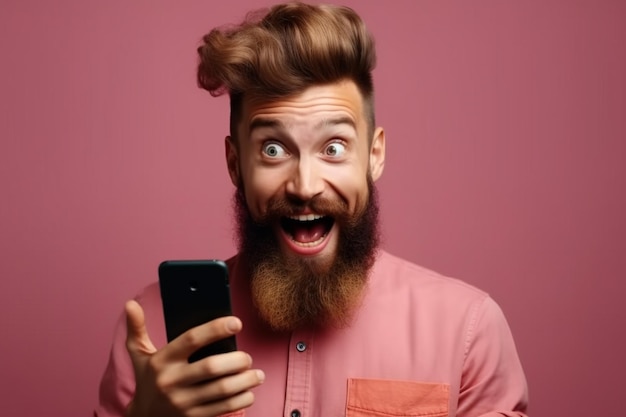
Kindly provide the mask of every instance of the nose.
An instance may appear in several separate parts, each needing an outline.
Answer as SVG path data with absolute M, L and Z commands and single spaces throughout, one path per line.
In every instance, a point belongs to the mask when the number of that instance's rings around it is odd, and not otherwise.
M 300 158 L 292 173 L 286 185 L 286 194 L 298 200 L 305 202 L 310 200 L 324 191 L 324 182 L 320 170 L 310 158 Z

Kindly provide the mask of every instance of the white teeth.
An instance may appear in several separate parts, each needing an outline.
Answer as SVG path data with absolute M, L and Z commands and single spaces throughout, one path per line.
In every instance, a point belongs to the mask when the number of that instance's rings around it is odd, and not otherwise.
M 322 215 L 316 214 L 305 214 L 301 215 L 297 215 L 289 216 L 290 219 L 300 221 L 311 221 L 319 219 L 323 217 Z

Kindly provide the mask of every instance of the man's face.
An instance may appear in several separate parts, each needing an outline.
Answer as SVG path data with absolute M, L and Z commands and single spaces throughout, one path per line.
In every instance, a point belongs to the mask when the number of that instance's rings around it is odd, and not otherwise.
M 254 275 L 260 275 L 260 269 L 272 277 L 266 278 L 292 286 L 300 280 L 300 289 L 272 288 L 276 300 L 276 292 L 305 296 L 311 290 L 325 285 L 311 281 L 326 279 L 331 287 L 347 281 L 354 281 L 350 274 L 365 275 L 371 263 L 372 247 L 352 253 L 351 248 L 361 248 L 362 239 L 376 243 L 375 207 L 373 207 L 372 184 L 382 173 L 384 162 L 384 135 L 382 129 L 369 130 L 361 95 L 354 82 L 347 81 L 334 84 L 310 87 L 301 94 L 272 101 L 244 100 L 236 145 L 229 137 L 226 142 L 227 161 L 232 181 L 238 188 L 239 219 L 240 223 L 251 223 L 240 238 L 242 248 L 247 248 Z M 310 307 L 317 315 L 328 316 L 324 306 Z M 299 323 L 275 324 L 277 328 L 289 328 Z M 334 300 L 334 304 L 350 304 L 353 300 Z M 329 299 L 329 294 L 319 294 L 319 298 Z M 288 270 L 273 264 L 290 265 Z M 298 321 L 312 322 L 314 317 Z M 303 307 L 294 305 L 294 310 Z

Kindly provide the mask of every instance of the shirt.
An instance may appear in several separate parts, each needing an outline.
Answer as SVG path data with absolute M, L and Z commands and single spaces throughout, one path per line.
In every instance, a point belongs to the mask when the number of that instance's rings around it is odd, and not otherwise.
M 306 330 L 283 333 L 272 332 L 261 323 L 252 305 L 247 281 L 236 256 L 228 261 L 231 282 L 233 311 L 243 322 L 243 330 L 237 337 L 238 348 L 252 355 L 255 368 L 262 369 L 266 375 L 264 383 L 255 389 L 255 403 L 249 408 L 230 415 L 252 417 L 290 417 L 457 416 L 461 417 L 524 416 L 527 408 L 527 385 L 510 330 L 499 306 L 484 292 L 462 281 L 440 275 L 380 250 L 374 264 L 362 303 L 349 327 L 341 329 Z M 134 392 L 133 368 L 125 347 L 126 327 L 123 316 L 117 325 L 110 358 L 100 385 L 100 403 L 94 414 L 100 417 L 122 416 Z M 166 344 L 165 329 L 158 284 L 152 284 L 136 298 L 144 309 L 149 335 L 157 348 Z

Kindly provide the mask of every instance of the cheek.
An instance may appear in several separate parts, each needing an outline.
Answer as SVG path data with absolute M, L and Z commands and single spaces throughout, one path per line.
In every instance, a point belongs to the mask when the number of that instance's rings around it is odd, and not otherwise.
M 363 202 L 367 200 L 367 196 L 368 190 L 366 173 L 359 170 L 337 172 L 329 181 L 336 193 L 337 193 L 348 203 L 350 211 L 353 212 L 362 206 Z
M 280 178 L 270 172 L 266 172 L 257 170 L 250 170 L 244 178 L 244 186 L 246 199 L 248 206 L 252 213 L 257 215 L 265 213 L 268 201 L 280 192 L 281 186 Z

